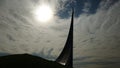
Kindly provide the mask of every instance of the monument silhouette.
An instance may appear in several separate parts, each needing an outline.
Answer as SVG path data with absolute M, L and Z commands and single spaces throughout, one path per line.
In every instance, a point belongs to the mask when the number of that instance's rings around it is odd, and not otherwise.
M 23 68 L 73 68 L 73 26 L 74 22 L 73 24 L 74 20 L 74 9 L 72 12 L 71 23 L 69 33 L 67 39 L 67 40 L 63 49 L 63 50 L 56 60 L 54 61 L 47 60 L 40 57 L 27 54 L 17 54 L 4 56 L 0 57 L 0 68 L 20 68 L 18 67 Z
M 63 50 L 59 56 L 56 60 L 57 62 L 61 64 L 66 66 L 66 68 L 73 68 L 73 24 L 74 18 L 73 20 L 74 15 L 74 11 L 73 9 L 72 15 L 70 28 L 67 40 Z

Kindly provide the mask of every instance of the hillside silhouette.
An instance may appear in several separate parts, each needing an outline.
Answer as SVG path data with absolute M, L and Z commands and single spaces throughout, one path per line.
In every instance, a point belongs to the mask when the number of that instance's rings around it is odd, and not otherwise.
M 0 68 L 64 68 L 66 67 L 54 61 L 50 61 L 37 56 L 35 56 L 27 54 L 14 54 L 16 55 L 12 55 L 4 56 L 0 57 Z

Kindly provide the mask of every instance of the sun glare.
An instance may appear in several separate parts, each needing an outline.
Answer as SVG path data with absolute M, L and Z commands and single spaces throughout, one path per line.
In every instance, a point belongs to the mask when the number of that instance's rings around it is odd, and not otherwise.
M 37 7 L 35 11 L 34 10 L 35 17 L 38 21 L 43 22 L 47 22 L 51 20 L 53 16 L 53 11 L 51 7 L 47 5 L 42 5 L 38 7 Z

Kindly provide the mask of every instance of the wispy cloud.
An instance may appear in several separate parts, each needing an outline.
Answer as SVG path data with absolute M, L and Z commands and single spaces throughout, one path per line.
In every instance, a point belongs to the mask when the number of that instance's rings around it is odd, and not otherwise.
M 82 10 L 86 13 L 88 13 L 90 11 L 91 3 L 87 2 L 85 3 L 84 4 L 84 8 Z
M 100 4 L 100 6 L 95 14 L 82 14 L 77 18 L 75 20 L 75 24 L 74 45 L 75 45 L 74 54 L 75 55 L 80 58 L 79 56 L 81 55 L 84 56 L 97 56 L 99 57 L 94 57 L 83 60 L 79 60 L 79 62 L 74 62 L 79 65 L 78 66 L 82 66 L 83 65 L 81 68 L 91 68 L 108 67 L 113 68 L 115 65 L 115 67 L 119 66 L 119 63 L 120 59 L 118 58 L 116 58 L 120 56 L 119 53 L 120 46 L 119 48 L 120 42 L 119 44 L 120 39 L 120 35 L 119 37 L 120 31 L 117 29 L 120 29 L 119 27 L 120 25 L 119 14 L 120 8 L 119 10 L 120 1 L 118 2 L 114 2 L 115 3 L 113 4 L 109 4 L 113 2 L 111 0 L 106 2 L 105 1 L 104 5 L 101 5 L 104 1 L 103 0 Z M 107 59 L 111 57 L 117 57 L 115 58 L 110 58 L 113 60 Z M 101 62 L 103 60 L 104 61 L 105 61 L 105 65 L 104 62 Z M 78 63 L 81 61 L 81 64 Z M 96 64 L 96 62 L 93 61 L 98 61 Z M 104 6 L 106 5 L 110 5 L 108 6 Z M 84 65 L 84 61 L 85 61 L 85 65 Z M 88 62 L 87 64 L 86 66 L 86 62 Z M 75 64 L 76 68 L 77 68 L 77 64 L 76 66 Z M 114 60 L 117 59 L 117 61 Z M 99 61 L 98 60 L 96 59 L 99 59 Z M 107 2 L 111 2 L 109 3 Z M 100 59 L 102 60 L 100 61 Z M 101 64 L 102 63 L 104 64 Z

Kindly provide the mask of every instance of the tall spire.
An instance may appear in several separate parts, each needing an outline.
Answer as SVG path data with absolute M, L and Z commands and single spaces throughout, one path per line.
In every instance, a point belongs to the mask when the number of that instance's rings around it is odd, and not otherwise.
M 66 66 L 66 68 L 73 68 L 73 29 L 74 15 L 74 9 L 72 12 L 71 23 L 68 37 L 65 45 L 63 50 L 59 56 L 56 60 L 56 62 L 60 63 L 61 64 Z

